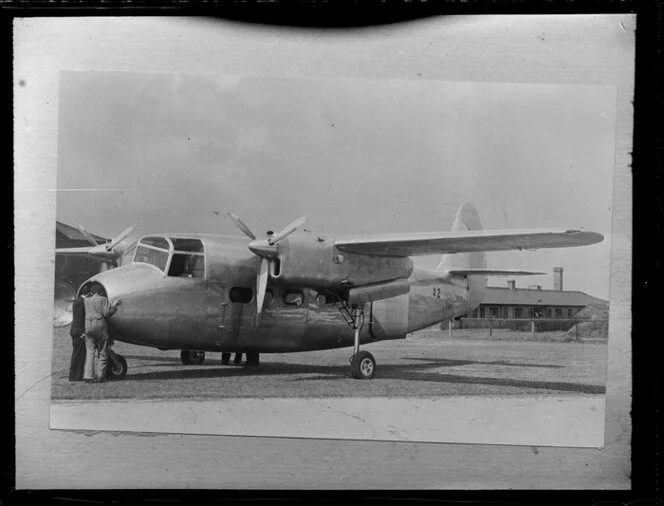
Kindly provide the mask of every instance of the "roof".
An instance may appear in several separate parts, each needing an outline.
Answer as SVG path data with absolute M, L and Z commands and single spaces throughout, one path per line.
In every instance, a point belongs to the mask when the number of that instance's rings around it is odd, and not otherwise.
M 67 239 L 72 240 L 79 241 L 83 241 L 88 245 L 90 243 L 80 230 L 76 228 L 58 221 L 56 221 L 56 234 L 59 233 L 64 235 Z M 104 243 L 109 239 L 93 234 L 91 234 L 94 239 L 99 243 Z
M 481 304 L 523 305 L 574 306 L 584 307 L 590 304 L 597 303 L 605 303 L 607 302 L 580 291 L 565 291 L 542 289 L 530 289 L 494 287 L 488 287 Z

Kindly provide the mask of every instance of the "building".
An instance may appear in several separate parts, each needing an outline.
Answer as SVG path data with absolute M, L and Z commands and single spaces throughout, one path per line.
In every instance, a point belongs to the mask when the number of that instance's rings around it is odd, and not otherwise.
M 563 267 L 554 267 L 554 289 L 544 289 L 540 286 L 525 288 L 517 288 L 515 280 L 507 280 L 507 287 L 488 287 L 484 298 L 480 306 L 468 316 L 474 318 L 513 319 L 529 319 L 533 318 L 564 319 L 573 318 L 581 310 L 590 304 L 608 304 L 607 301 L 594 297 L 580 291 L 563 291 Z
M 55 280 L 68 285 L 75 291 L 87 279 L 102 270 L 102 262 L 98 259 L 84 255 L 77 255 L 57 254 L 55 260 Z M 92 245 L 82 232 L 76 228 L 70 226 L 56 221 L 56 229 L 55 248 L 62 248 L 88 247 Z M 105 242 L 109 239 L 93 234 L 90 234 L 95 241 L 100 244 Z

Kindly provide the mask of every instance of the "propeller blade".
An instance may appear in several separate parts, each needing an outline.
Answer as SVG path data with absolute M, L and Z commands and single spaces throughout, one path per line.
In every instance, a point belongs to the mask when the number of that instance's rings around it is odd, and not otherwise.
M 256 240 L 256 237 L 246 225 L 242 221 L 237 215 L 230 211 L 226 214 L 244 234 L 252 240 Z
M 98 244 L 92 236 L 82 225 L 78 224 L 77 223 L 77 227 L 84 236 L 93 246 L 97 246 Z
M 283 229 L 279 232 L 275 234 L 270 238 L 268 240 L 268 244 L 271 245 L 275 244 L 282 240 L 292 233 L 305 223 L 307 217 L 301 217 L 288 225 Z
M 117 237 L 113 239 L 108 243 L 104 245 L 106 250 L 106 251 L 110 252 L 112 250 L 128 236 L 134 229 L 134 224 L 133 226 L 128 227 L 120 233 Z
M 260 324 L 260 319 L 264 301 L 267 286 L 268 278 L 268 260 L 264 258 L 261 261 L 260 270 L 257 277 L 257 293 L 256 302 L 257 306 L 256 319 L 256 329 Z

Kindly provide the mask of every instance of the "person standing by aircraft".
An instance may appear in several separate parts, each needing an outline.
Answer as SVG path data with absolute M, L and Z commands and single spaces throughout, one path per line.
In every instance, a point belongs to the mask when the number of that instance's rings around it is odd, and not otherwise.
M 260 361 L 259 356 L 259 352 L 253 351 L 246 353 L 247 357 L 246 364 L 245 362 L 245 367 L 250 367 L 259 366 Z
M 84 376 L 84 382 L 101 382 L 105 381 L 108 358 L 109 335 L 107 325 L 107 319 L 114 315 L 122 301 L 118 299 L 111 303 L 102 294 L 101 286 L 96 284 L 91 288 L 92 296 L 85 299 L 85 334 L 86 356 Z
M 231 353 L 227 352 L 222 352 L 221 364 L 224 365 L 229 365 L 230 363 L 230 359 Z M 236 353 L 233 361 L 233 365 L 237 366 L 241 365 L 242 359 L 242 353 Z
M 78 382 L 83 380 L 86 356 L 85 333 L 85 309 L 84 298 L 88 296 L 88 292 L 84 289 L 79 296 L 73 301 L 72 308 L 72 313 L 73 317 L 70 329 L 70 334 L 72 341 L 72 351 L 69 372 L 69 382 Z

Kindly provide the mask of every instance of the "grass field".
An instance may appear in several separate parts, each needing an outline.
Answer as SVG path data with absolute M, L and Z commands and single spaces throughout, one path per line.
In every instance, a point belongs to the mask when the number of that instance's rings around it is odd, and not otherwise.
M 375 355 L 377 363 L 376 377 L 369 382 L 350 379 L 349 366 L 350 348 L 315 352 L 284 354 L 262 354 L 259 368 L 220 366 L 220 353 L 209 353 L 201 366 L 185 366 L 181 364 L 178 351 L 163 351 L 116 342 L 114 349 L 128 360 L 129 372 L 123 379 L 100 384 L 70 383 L 67 378 L 71 341 L 66 328 L 55 329 L 52 368 L 52 400 L 89 399 L 199 399 L 242 397 L 434 397 L 460 395 L 500 395 L 601 394 L 605 392 L 607 353 L 606 343 L 544 342 L 509 340 L 504 335 L 488 341 L 484 330 L 458 332 L 450 339 L 446 331 L 428 329 L 411 334 L 406 340 L 379 342 L 364 347 Z

